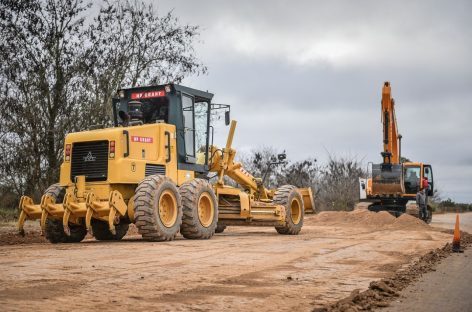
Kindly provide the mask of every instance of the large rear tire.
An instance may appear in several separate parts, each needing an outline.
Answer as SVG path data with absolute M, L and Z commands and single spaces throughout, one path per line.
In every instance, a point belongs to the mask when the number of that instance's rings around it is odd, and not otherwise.
M 135 214 L 135 223 L 139 232 L 145 240 L 154 241 L 168 241 L 173 240 L 179 231 L 182 220 L 182 201 L 177 187 L 173 181 L 167 177 L 159 175 L 153 175 L 147 177 L 141 181 L 136 189 L 134 200 Z
M 108 223 L 100 220 L 92 219 L 92 231 L 95 239 L 100 240 L 108 241 L 113 240 L 121 240 L 126 234 L 128 230 L 129 226 L 130 225 L 126 223 L 122 223 L 115 225 L 116 234 L 113 234 L 110 232 Z
M 285 225 L 275 227 L 279 234 L 290 235 L 297 235 L 301 230 L 303 225 L 304 217 L 304 208 L 302 196 L 296 187 L 291 185 L 285 185 L 278 188 L 274 195 L 274 203 L 285 207 L 286 215 L 285 221 Z
M 183 236 L 188 239 L 208 239 L 213 236 L 217 227 L 218 215 L 218 207 L 215 194 L 211 185 L 205 179 L 195 179 L 182 185 L 181 185 L 179 190 L 182 197 L 183 213 L 183 218 L 180 231 Z
M 47 218 L 45 226 L 45 235 L 46 239 L 52 243 L 74 243 L 82 241 L 85 237 L 87 233 L 86 229 L 84 225 L 69 224 L 70 232 L 70 236 L 67 236 L 64 231 L 62 220 L 53 219 Z M 52 184 L 44 193 L 55 198 L 56 203 L 62 203 L 65 193 L 65 189 L 57 184 Z

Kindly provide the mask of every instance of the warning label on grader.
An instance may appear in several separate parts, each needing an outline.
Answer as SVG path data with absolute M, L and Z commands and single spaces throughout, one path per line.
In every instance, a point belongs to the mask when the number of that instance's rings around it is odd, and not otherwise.
M 153 138 L 151 137 L 132 136 L 131 135 L 131 140 L 132 142 L 147 143 L 151 143 L 153 142 Z

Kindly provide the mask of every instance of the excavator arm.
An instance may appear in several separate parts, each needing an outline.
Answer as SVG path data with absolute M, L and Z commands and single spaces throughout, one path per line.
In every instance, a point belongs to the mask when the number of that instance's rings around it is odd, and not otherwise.
M 379 196 L 398 194 L 402 194 L 405 192 L 404 188 L 403 167 L 401 163 L 401 136 L 398 132 L 397 123 L 395 113 L 395 104 L 394 100 L 391 96 L 391 88 L 389 82 L 385 82 L 382 90 L 381 113 L 381 119 L 383 127 L 383 150 L 381 153 L 383 160 L 382 164 L 372 164 L 372 194 Z
M 383 150 L 382 155 L 384 164 L 400 164 L 400 145 L 401 135 L 398 134 L 397 122 L 395 112 L 395 104 L 394 100 L 391 96 L 391 88 L 389 82 L 385 82 L 382 91 L 382 95 L 381 108 L 382 116 L 381 120 L 383 125 Z

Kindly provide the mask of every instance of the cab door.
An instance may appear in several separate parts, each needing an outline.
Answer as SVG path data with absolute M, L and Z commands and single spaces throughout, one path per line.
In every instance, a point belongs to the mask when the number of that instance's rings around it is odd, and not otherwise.
M 428 192 L 428 196 L 433 196 L 434 192 L 434 186 L 433 173 L 432 166 L 430 165 L 425 165 L 427 164 L 423 165 L 423 175 L 428 181 L 429 187 Z
M 186 163 L 195 164 L 196 160 L 195 153 L 195 130 L 194 107 L 194 97 L 190 95 L 183 93 L 182 96 L 182 107 L 184 130 L 184 135 Z
M 363 178 L 359 178 L 359 189 L 360 191 L 359 196 L 360 200 L 366 199 L 367 197 L 367 179 Z
M 417 193 L 420 189 L 421 184 L 421 166 L 419 165 L 404 165 L 404 181 L 405 193 L 409 195 L 413 195 Z

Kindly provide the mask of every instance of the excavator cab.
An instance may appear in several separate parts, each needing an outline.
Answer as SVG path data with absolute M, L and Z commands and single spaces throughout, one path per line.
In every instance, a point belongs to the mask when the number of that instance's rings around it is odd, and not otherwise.
M 433 196 L 434 190 L 434 186 L 432 166 L 427 164 L 419 163 L 404 163 L 404 174 L 405 178 L 404 180 L 405 196 L 414 197 L 418 191 L 422 188 L 424 179 L 428 180 L 427 196 Z

